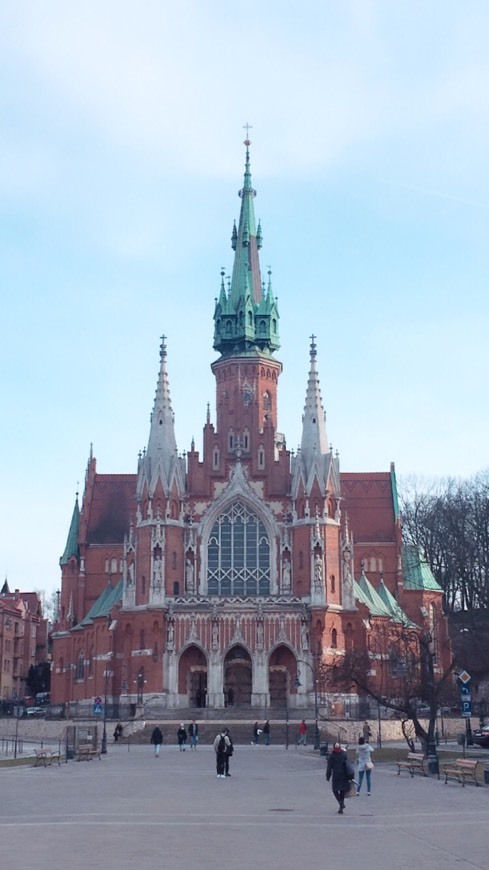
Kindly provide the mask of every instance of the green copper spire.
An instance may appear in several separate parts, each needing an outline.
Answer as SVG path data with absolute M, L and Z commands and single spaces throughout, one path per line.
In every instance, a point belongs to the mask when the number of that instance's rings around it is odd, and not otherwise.
M 253 201 L 256 195 L 252 185 L 249 148 L 251 140 L 245 139 L 246 155 L 243 187 L 239 192 L 241 206 L 238 227 L 234 224 L 231 239 L 231 246 L 235 253 L 232 276 L 230 286 L 226 292 L 223 279 L 214 315 L 215 328 L 214 335 L 214 347 L 224 357 L 258 353 L 269 356 L 280 347 L 278 328 L 278 308 L 269 283 L 267 292 L 263 293 L 258 250 L 262 247 L 262 232 L 260 223 L 256 224 Z
M 76 493 L 76 499 L 64 552 L 60 559 L 60 567 L 68 564 L 71 557 L 79 558 L 78 536 L 80 521 L 80 513 L 78 499 L 78 493 Z

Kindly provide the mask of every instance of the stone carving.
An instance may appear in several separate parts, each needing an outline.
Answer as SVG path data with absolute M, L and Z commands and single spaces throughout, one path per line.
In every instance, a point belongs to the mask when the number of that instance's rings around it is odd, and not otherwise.
M 286 592 L 290 591 L 291 585 L 291 570 L 290 561 L 286 560 L 283 565 L 282 580 L 283 591 Z

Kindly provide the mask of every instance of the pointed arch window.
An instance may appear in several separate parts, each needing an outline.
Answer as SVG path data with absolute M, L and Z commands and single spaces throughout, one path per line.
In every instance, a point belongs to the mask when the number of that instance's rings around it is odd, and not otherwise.
M 268 595 L 270 591 L 270 542 L 264 523 L 247 505 L 237 501 L 218 517 L 213 526 L 207 546 L 208 595 L 245 597 L 246 596 Z
M 260 469 L 264 469 L 265 467 L 265 451 L 263 445 L 259 445 L 261 446 L 258 449 L 258 468 Z
M 220 455 L 218 446 L 214 446 L 213 451 L 213 470 L 217 470 L 219 469 L 220 461 Z
M 331 634 L 331 644 L 332 648 L 336 649 L 337 647 L 337 629 L 333 627 Z

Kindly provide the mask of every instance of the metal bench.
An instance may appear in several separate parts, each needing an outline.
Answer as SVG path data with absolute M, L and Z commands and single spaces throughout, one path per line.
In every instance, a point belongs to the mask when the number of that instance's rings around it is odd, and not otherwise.
M 478 787 L 477 774 L 478 766 L 480 762 L 478 760 L 470 759 L 456 759 L 455 762 L 447 762 L 444 766 L 443 772 L 445 775 L 445 784 L 447 784 L 449 776 L 455 779 L 464 787 L 466 779 L 472 780 Z
M 415 753 L 409 752 L 406 759 L 398 761 L 396 763 L 398 767 L 398 775 L 400 775 L 401 769 L 406 769 L 410 774 L 413 778 L 416 771 L 422 773 L 422 775 L 427 776 L 424 766 L 425 759 L 422 753 Z

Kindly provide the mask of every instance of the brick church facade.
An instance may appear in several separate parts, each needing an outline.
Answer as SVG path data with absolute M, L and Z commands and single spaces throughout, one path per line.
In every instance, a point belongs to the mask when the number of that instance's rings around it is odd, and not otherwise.
M 312 701 L 319 670 L 353 648 L 369 648 L 369 638 L 382 625 L 411 625 L 426 633 L 436 622 L 439 647 L 446 643 L 441 591 L 417 554 L 403 550 L 394 466 L 384 472 L 344 473 L 329 444 L 319 380 L 316 342 L 312 336 L 300 450 L 291 453 L 277 427 L 278 388 L 282 366 L 275 355 L 279 348 L 279 315 L 270 280 L 263 280 L 260 268 L 261 226 L 255 221 L 248 141 L 239 222 L 232 228 L 233 270 L 230 280 L 223 275 L 214 314 L 214 348 L 219 356 L 211 366 L 216 380 L 215 423 L 208 408 L 201 457 L 193 445 L 184 456 L 177 450 L 167 368 L 167 344 L 163 338 L 147 449 L 139 457 L 136 474 L 99 474 L 92 451 L 88 461 L 81 509 L 76 501 L 61 564 L 62 580 L 58 612 L 53 634 L 52 702 L 89 702 L 105 693 L 113 701 L 169 708 L 222 707 L 229 703 L 263 709 L 276 704 L 300 709 Z

